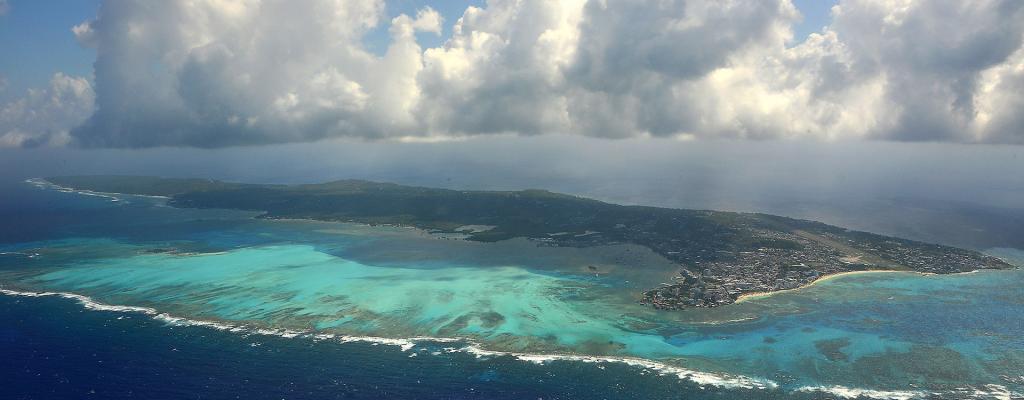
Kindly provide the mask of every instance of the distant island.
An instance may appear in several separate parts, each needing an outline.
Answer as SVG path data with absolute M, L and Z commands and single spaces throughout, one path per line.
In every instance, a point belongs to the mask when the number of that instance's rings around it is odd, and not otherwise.
M 45 178 L 50 183 L 74 190 L 169 197 L 169 204 L 177 207 L 242 209 L 263 212 L 263 219 L 301 219 L 413 226 L 433 232 L 464 233 L 467 240 L 487 242 L 523 237 L 548 245 L 582 247 L 627 243 L 645 246 L 681 266 L 678 275 L 665 283 L 642 292 L 640 302 L 659 309 L 678 309 L 727 305 L 744 295 L 798 288 L 825 276 L 847 272 L 877 270 L 910 271 L 941 274 L 1013 267 L 1001 260 L 975 251 L 844 229 L 818 222 L 764 214 L 617 205 L 543 190 L 501 191 L 467 191 L 407 186 L 358 180 L 345 180 L 319 184 L 288 185 L 231 183 L 212 180 L 124 176 L 66 176 Z

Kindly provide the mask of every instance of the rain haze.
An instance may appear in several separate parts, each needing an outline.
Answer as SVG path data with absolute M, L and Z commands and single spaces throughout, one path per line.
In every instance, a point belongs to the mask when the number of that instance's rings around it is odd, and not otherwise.
M 1022 82 L 1024 7 L 1015 1 L 941 2 L 853 1 L 703 2 L 514 2 L 322 1 L 281 8 L 273 2 L 76 2 L 66 7 L 19 1 L 3 2 L 1 83 L 0 162 L 6 176 L 25 177 L 78 172 L 205 177 L 252 182 L 308 182 L 353 178 L 468 189 L 543 188 L 623 203 L 777 213 L 921 239 L 982 247 L 999 243 L 933 230 L 996 230 L 1003 239 L 1009 221 L 1020 222 L 1024 160 L 1016 143 L 1024 141 Z M 946 213 L 984 215 L 965 225 L 941 223 Z

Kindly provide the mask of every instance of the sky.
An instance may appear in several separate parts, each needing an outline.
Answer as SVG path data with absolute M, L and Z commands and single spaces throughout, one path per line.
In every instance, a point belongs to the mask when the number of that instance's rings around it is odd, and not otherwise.
M 91 77 L 95 51 L 76 42 L 71 27 L 96 17 L 100 0 L 51 1 L 47 2 L 16 0 L 6 0 L 0 8 L 2 16 L 0 20 L 0 53 L 8 55 L 0 59 L 0 75 L 6 79 L 8 85 L 0 93 L 0 102 L 7 102 L 21 95 L 30 88 L 45 87 L 55 73 L 61 72 L 73 76 Z M 444 19 L 443 35 L 417 35 L 418 42 L 425 47 L 439 47 L 451 32 L 451 28 L 469 5 L 481 7 L 484 1 L 450 1 L 392 0 L 385 4 L 385 14 L 393 17 L 402 14 L 414 14 L 418 10 L 428 6 L 438 11 Z M 838 0 L 798 0 L 794 2 L 803 18 L 793 26 L 795 39 L 803 40 L 811 33 L 819 31 L 830 22 L 830 9 Z M 382 24 L 367 34 L 364 42 L 370 51 L 379 55 L 386 51 L 389 38 L 387 27 Z
M 414 184 L 485 189 L 544 188 L 632 204 L 770 212 L 817 219 L 875 231 L 982 246 L 951 233 L 935 234 L 928 221 L 976 219 L 992 222 L 969 230 L 997 232 L 1008 222 L 1024 220 L 1024 2 L 1017 0 L 564 0 L 427 1 L 423 0 L 197 0 L 191 1 L 99 0 L 42 1 L 0 0 L 0 178 L 86 173 L 152 174 L 266 182 L 314 182 L 345 177 Z
M 91 76 L 95 52 L 78 44 L 69 28 L 95 16 L 99 1 L 79 0 L 66 2 L 14 1 L 0 1 L 0 10 L 4 10 L 0 19 L 0 51 L 5 56 L 0 58 L 0 74 L 8 84 L 0 94 L 0 101 L 7 102 L 23 96 L 28 89 L 45 87 L 55 73 L 86 77 Z
M 301 2 L 228 0 L 148 2 L 143 0 L 44 2 L 6 0 L 2 9 L 4 100 L 0 122 L 0 144 L 7 147 L 74 146 L 93 148 L 199 147 L 209 148 L 303 142 L 345 137 L 385 140 L 444 141 L 481 135 L 570 135 L 609 138 L 857 140 L 1016 144 L 1024 143 L 1024 3 L 1016 0 L 933 1 L 911 0 L 737 0 L 607 1 L 603 0 L 430 2 L 418 0 L 313 0 Z

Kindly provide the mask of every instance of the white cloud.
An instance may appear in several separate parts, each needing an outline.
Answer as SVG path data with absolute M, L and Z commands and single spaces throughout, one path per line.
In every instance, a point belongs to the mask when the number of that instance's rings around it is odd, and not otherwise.
M 565 104 L 563 70 L 571 61 L 578 38 L 578 26 L 582 13 L 583 1 L 522 1 L 491 1 L 486 8 L 470 7 L 454 26 L 452 36 L 443 47 L 428 49 L 423 56 L 424 68 L 417 78 L 424 99 L 416 110 L 425 130 L 435 134 L 467 134 L 512 132 L 526 134 L 552 133 L 567 130 L 569 122 Z
M 0 147 L 10 147 L 66 144 L 70 139 L 68 133 L 71 128 L 81 123 L 93 112 L 94 92 L 89 82 L 85 78 L 73 77 L 58 73 L 53 76 L 47 89 L 30 89 L 24 97 L 0 106 Z
M 752 72 L 766 55 L 780 51 L 791 36 L 789 26 L 799 18 L 795 9 L 788 1 L 739 0 L 729 1 L 589 2 L 580 29 L 576 57 L 566 72 L 570 85 L 567 102 L 574 129 L 577 133 L 614 137 L 640 135 L 666 136 L 727 134 L 734 136 L 759 136 L 742 118 L 762 119 L 747 111 L 757 111 L 766 104 L 758 104 L 752 109 L 743 104 L 730 104 L 733 99 L 743 102 L 751 99 L 733 97 L 727 81 Z M 741 66 L 746 62 L 754 62 L 753 66 Z
M 1020 101 L 1021 91 L 1012 92 L 1012 71 L 1020 65 L 1020 53 L 1024 39 L 1024 3 L 1013 0 L 984 0 L 968 2 L 889 0 L 845 1 L 834 10 L 835 22 L 832 28 L 850 50 L 852 57 L 848 65 L 858 76 L 882 81 L 883 92 L 873 100 L 893 112 L 893 118 L 877 124 L 867 131 L 870 136 L 903 140 L 1000 141 L 1020 141 L 1024 136 L 1024 125 L 1008 126 L 993 125 L 993 121 L 1005 121 L 1009 110 L 991 104 L 991 96 L 1006 97 L 1001 101 Z M 986 93 L 981 90 L 987 83 L 990 90 Z
M 160 2 L 138 1 L 105 2 L 97 18 L 71 29 L 81 44 L 96 48 L 96 114 L 70 134 L 81 145 L 128 147 L 171 145 L 205 147 L 314 140 L 340 136 L 426 140 L 495 133 L 539 134 L 564 133 L 604 137 L 662 136 L 705 137 L 929 140 L 1024 143 L 1024 3 L 1017 0 L 941 1 L 909 0 L 843 0 L 833 11 L 833 24 L 793 45 L 791 27 L 800 17 L 790 0 L 520 0 L 491 0 L 483 7 L 469 7 L 454 24 L 444 46 L 422 49 L 414 34 L 445 32 L 442 16 L 431 8 L 385 20 L 383 0 L 312 0 L 304 2 L 223 0 Z M 392 40 L 384 55 L 373 54 L 363 47 L 363 35 L 385 23 Z
M 0 16 L 4 16 L 9 12 L 10 8 L 8 0 L 0 0 Z
M 95 31 L 94 33 L 90 20 L 71 27 L 71 30 L 77 41 L 83 46 L 91 48 L 96 47 L 95 36 Z
M 209 146 L 311 140 L 332 136 L 381 136 L 385 132 L 404 132 L 412 129 L 407 107 L 416 90 L 412 82 L 419 67 L 419 49 L 410 31 L 436 29 L 440 21 L 435 11 L 425 9 L 416 20 L 401 16 L 392 25 L 394 38 L 387 55 L 380 58 L 362 49 L 361 36 L 379 24 L 385 7 L 382 1 L 319 0 L 298 2 L 267 1 L 125 2 L 104 4 L 98 18 L 75 31 L 81 41 L 94 44 L 98 51 L 96 70 L 98 112 L 73 134 L 82 145 L 93 146 L 144 146 L 167 145 Z M 408 25 L 409 32 L 394 32 L 402 24 Z
M 416 17 L 412 22 L 412 28 L 417 31 L 428 32 L 440 35 L 443 29 L 443 17 L 434 9 L 428 6 L 422 9 L 418 10 Z M 408 18 L 403 15 L 398 18 Z

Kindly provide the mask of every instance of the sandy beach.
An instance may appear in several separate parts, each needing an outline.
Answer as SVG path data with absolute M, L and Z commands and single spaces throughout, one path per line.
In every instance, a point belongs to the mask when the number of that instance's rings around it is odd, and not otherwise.
M 753 299 L 766 297 L 780 293 L 803 289 L 817 284 L 826 281 L 839 277 L 844 276 L 864 274 L 887 273 L 912 273 L 925 274 L 923 273 L 907 271 L 887 270 L 861 270 L 859 271 L 853 271 L 843 272 L 825 275 L 809 283 L 796 288 L 767 292 L 755 292 L 743 294 L 736 299 L 735 303 L 739 303 Z

